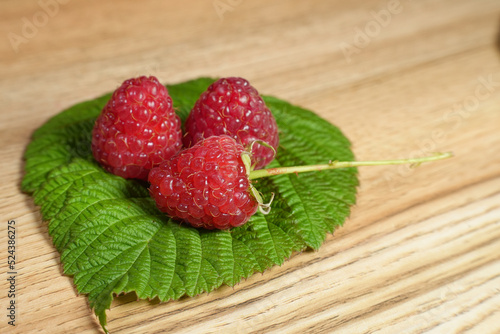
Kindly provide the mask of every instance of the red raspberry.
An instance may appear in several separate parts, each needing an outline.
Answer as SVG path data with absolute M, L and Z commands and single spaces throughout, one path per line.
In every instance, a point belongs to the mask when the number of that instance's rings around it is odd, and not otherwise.
M 92 135 L 92 151 L 95 158 L 105 169 L 114 174 L 127 178 L 135 178 L 147 180 L 149 170 L 164 160 L 168 159 L 180 150 L 182 143 L 182 135 L 180 127 L 180 120 L 173 109 L 172 100 L 164 86 L 154 76 L 148 77 L 142 77 L 126 80 L 113 94 L 96 121 Z
M 246 147 L 256 140 L 264 141 L 276 150 L 279 143 L 278 129 L 275 119 L 255 88 L 250 85 L 248 81 L 242 78 L 231 77 L 220 79 L 213 83 L 199 98 L 187 119 L 185 124 L 186 134 L 184 138 L 184 145 L 188 147 L 205 138 L 215 135 L 229 135 Z M 275 153 L 271 148 L 258 144 L 252 150 L 252 161 L 256 169 L 262 168 L 273 160 Z
M 209 229 L 225 229 L 242 225 L 255 213 L 258 207 L 258 203 L 252 194 L 247 168 L 242 158 L 244 147 L 228 136 L 213 136 L 199 142 L 190 148 L 181 151 L 171 159 L 163 162 L 160 166 L 152 169 L 149 175 L 150 193 L 155 200 L 158 208 L 172 217 L 186 221 L 195 227 L 203 227 Z

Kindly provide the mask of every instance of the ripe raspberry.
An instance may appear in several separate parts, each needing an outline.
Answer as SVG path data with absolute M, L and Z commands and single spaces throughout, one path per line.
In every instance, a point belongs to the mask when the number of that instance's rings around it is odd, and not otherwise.
M 92 151 L 95 158 L 105 169 L 114 174 L 127 178 L 135 178 L 147 180 L 149 170 L 164 160 L 168 159 L 180 150 L 182 143 L 182 135 L 180 127 L 180 120 L 173 109 L 172 100 L 164 86 L 154 76 L 148 77 L 142 77 L 126 80 L 113 94 L 96 121 L 92 135 Z
M 205 138 L 215 135 L 228 135 L 246 147 L 257 140 L 264 141 L 276 150 L 279 143 L 278 129 L 275 119 L 255 88 L 250 85 L 248 81 L 242 78 L 231 77 L 220 79 L 213 83 L 199 98 L 187 119 L 185 125 L 186 134 L 184 138 L 184 145 L 188 147 Z M 255 169 L 263 168 L 273 160 L 275 152 L 271 148 L 258 144 L 252 149 L 252 163 L 255 164 Z
M 195 227 L 203 227 L 209 229 L 225 229 L 242 225 L 255 213 L 259 205 L 252 194 L 247 168 L 242 157 L 244 150 L 243 146 L 228 136 L 213 136 L 199 142 L 192 147 L 181 151 L 171 159 L 163 162 L 157 167 L 152 169 L 149 175 L 150 193 L 155 200 L 158 208 L 172 217 L 186 221 Z

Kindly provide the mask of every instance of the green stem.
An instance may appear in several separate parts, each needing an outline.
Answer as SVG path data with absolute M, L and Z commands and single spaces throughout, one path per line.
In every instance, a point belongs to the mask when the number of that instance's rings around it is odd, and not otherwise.
M 392 160 L 368 161 L 332 161 L 327 164 L 287 167 L 272 168 L 256 170 L 251 171 L 249 175 L 250 180 L 276 175 L 298 173 L 343 168 L 363 166 L 391 165 L 410 164 L 417 166 L 421 164 L 421 163 L 433 161 L 449 158 L 454 155 L 450 152 L 440 153 L 435 155 L 426 157 L 406 159 Z

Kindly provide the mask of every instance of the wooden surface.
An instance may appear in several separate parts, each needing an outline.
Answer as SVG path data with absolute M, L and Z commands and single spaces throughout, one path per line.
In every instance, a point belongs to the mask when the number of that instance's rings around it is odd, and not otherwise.
M 215 292 L 163 304 L 136 300 L 132 294 L 116 299 L 107 315 L 111 333 L 428 333 L 500 333 L 500 4 L 499 0 L 343 1 L 284 1 L 214 0 L 189 4 L 178 1 L 65 1 L 5 0 L 0 1 L 0 57 L 1 145 L 0 206 L 2 223 L 0 229 L 0 333 L 100 333 L 100 328 L 84 296 L 77 296 L 70 277 L 62 275 L 59 257 L 47 233 L 47 227 L 31 198 L 18 189 L 23 172 L 22 154 L 34 130 L 62 109 L 116 88 L 125 78 L 152 73 L 168 84 L 203 76 L 244 76 L 264 94 L 273 95 L 312 110 L 341 128 L 352 142 L 357 160 L 401 158 L 428 154 L 435 151 L 454 151 L 456 158 L 412 169 L 397 166 L 360 168 L 359 200 L 345 226 L 335 232 L 316 253 L 309 251 L 293 255 L 285 264 L 252 277 L 233 288 L 223 287 Z M 7 325 L 7 220 L 15 218 L 17 235 L 16 328 Z M 40 3 L 51 3 L 48 16 Z

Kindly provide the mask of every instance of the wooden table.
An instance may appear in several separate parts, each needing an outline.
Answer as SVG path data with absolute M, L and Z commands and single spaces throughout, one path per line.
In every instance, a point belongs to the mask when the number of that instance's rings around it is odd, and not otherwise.
M 500 327 L 500 4 L 498 0 L 257 1 L 215 0 L 182 5 L 177 1 L 135 1 L 3 0 L 0 4 L 1 171 L 0 296 L 2 333 L 100 333 L 100 328 L 83 295 L 78 297 L 71 278 L 62 274 L 59 257 L 47 233 L 47 226 L 30 196 L 22 193 L 19 186 L 23 171 L 22 155 L 33 131 L 64 108 L 113 90 L 126 78 L 143 74 L 155 74 L 165 83 L 175 83 L 201 76 L 244 76 L 263 94 L 276 96 L 309 109 L 340 127 L 352 142 L 357 160 L 400 158 L 424 155 L 437 151 L 453 151 L 456 158 L 415 168 L 391 166 L 361 168 L 358 201 L 345 225 L 328 238 L 319 251 L 295 254 L 285 264 L 254 276 L 233 288 L 224 287 L 210 294 L 162 304 L 136 300 L 133 295 L 117 298 L 108 314 L 111 333 L 368 333 L 499 333 Z M 9 326 L 5 315 L 8 305 L 7 222 L 14 218 L 17 230 L 16 327 Z

